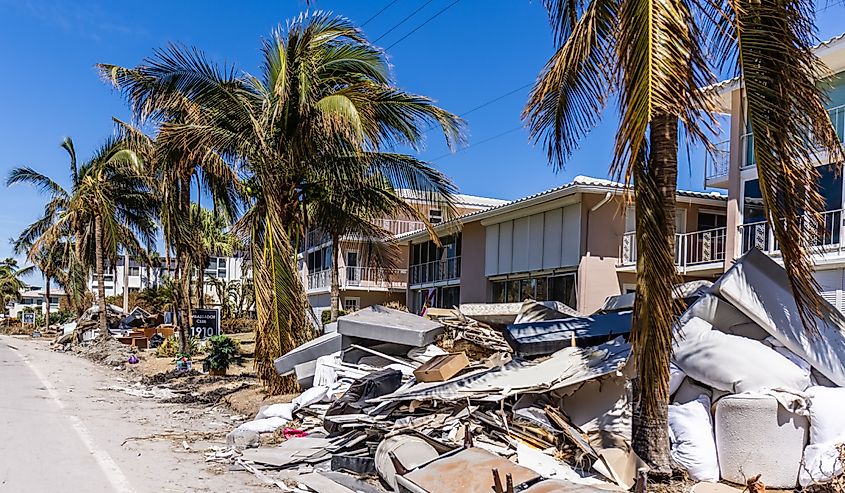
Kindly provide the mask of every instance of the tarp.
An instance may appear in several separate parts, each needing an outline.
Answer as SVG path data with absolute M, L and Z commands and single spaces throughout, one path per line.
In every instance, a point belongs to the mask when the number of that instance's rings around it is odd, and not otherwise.
M 784 268 L 767 256 L 755 249 L 746 254 L 713 285 L 712 291 L 730 302 L 794 353 L 809 363 L 817 370 L 837 385 L 845 387 L 845 325 L 841 314 L 830 303 L 824 302 L 821 317 L 814 317 L 817 334 L 813 334 L 803 326 Z
M 614 337 L 630 333 L 632 321 L 632 311 L 621 311 L 594 315 L 587 317 L 573 317 L 564 319 L 541 321 L 508 325 L 504 333 L 505 338 L 518 356 L 530 356 L 550 354 L 563 348 L 571 345 L 573 341 L 580 346 L 594 345 L 608 340 Z
M 447 401 L 474 398 L 497 401 L 509 396 L 524 393 L 541 393 L 575 384 L 620 371 L 626 363 L 632 347 L 620 337 L 612 341 L 590 348 L 568 347 L 555 353 L 549 358 L 539 363 L 524 360 L 517 358 L 502 367 L 474 372 L 445 382 L 429 383 L 420 383 L 374 400 L 380 401 L 437 400 Z

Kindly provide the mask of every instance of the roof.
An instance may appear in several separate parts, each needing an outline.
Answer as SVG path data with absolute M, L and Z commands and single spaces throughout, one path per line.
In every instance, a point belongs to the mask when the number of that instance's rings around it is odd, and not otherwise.
M 475 207 L 479 207 L 486 208 L 493 207 L 509 202 L 501 199 L 462 194 L 453 194 L 452 197 L 456 206 Z M 400 189 L 396 191 L 398 195 L 408 200 L 427 200 L 425 193 L 407 189 Z
M 619 193 L 630 188 L 621 183 L 610 180 L 579 175 L 570 182 L 566 184 L 492 207 L 484 210 L 471 212 L 457 217 L 449 221 L 440 224 L 437 228 L 444 228 L 449 225 L 453 226 L 473 220 L 477 220 L 502 214 L 528 205 L 535 202 L 549 200 L 579 192 L 608 193 Z M 727 196 L 719 192 L 706 192 L 678 190 L 677 196 L 697 199 L 727 201 Z M 409 240 L 422 235 L 428 235 L 426 230 L 422 229 L 395 236 L 397 240 Z
M 43 298 L 46 294 L 46 290 L 36 287 L 33 289 L 21 290 L 21 297 L 32 298 Z M 56 296 L 67 296 L 63 289 L 57 288 L 51 288 L 50 295 L 51 297 Z
M 813 48 L 816 54 L 821 60 L 833 73 L 837 73 L 845 69 L 845 32 L 820 43 Z M 722 110 L 726 112 L 730 112 L 730 93 L 739 87 L 740 81 L 740 77 L 734 77 L 729 79 L 718 82 L 705 88 L 705 90 L 712 90 L 719 96 Z

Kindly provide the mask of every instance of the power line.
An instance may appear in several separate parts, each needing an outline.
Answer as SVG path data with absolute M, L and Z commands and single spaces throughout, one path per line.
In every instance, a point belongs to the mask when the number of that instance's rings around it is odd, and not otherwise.
M 460 117 L 464 117 L 474 112 L 491 105 L 533 85 L 533 82 L 519 87 L 495 97 L 476 106 L 458 115 Z M 437 128 L 439 124 L 434 124 L 423 131 L 425 133 Z
M 388 4 L 362 23 L 360 27 L 363 27 L 373 20 L 381 14 L 398 1 L 399 0 L 392 0 L 392 1 L 388 3 Z
M 461 0 L 456 0 L 451 3 L 430 17 L 425 21 L 421 24 L 386 48 L 388 50 L 394 47 L 401 42 L 413 34 L 427 24 L 442 14 L 450 8 L 459 2 Z
M 434 0 L 428 0 L 419 7 L 404 18 L 381 35 L 373 41 L 373 44 L 377 42 L 399 27 L 433 1 Z
M 490 142 L 522 129 L 523 125 L 521 124 L 518 126 L 510 129 L 503 132 L 487 138 L 476 143 L 462 148 L 457 150 L 453 153 L 447 153 L 440 156 L 429 161 L 430 162 L 435 162 L 447 157 L 452 156 L 456 154 L 467 150 Z

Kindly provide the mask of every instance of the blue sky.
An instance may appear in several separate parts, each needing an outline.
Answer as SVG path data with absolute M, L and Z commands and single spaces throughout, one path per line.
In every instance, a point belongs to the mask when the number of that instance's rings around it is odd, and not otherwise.
M 246 71 L 256 71 L 260 38 L 307 7 L 299 0 L 216 2 L 147 0 L 142 2 L 27 0 L 0 0 L 0 64 L 5 69 L 0 84 L 0 171 L 3 181 L 12 167 L 28 164 L 66 184 L 68 160 L 59 144 L 66 135 L 74 139 L 80 160 L 87 158 L 102 139 L 113 131 L 110 117 L 129 118 L 126 103 L 97 77 L 94 66 L 98 62 L 135 66 L 156 47 L 174 42 L 201 47 L 213 60 L 232 63 Z M 455 0 L 399 0 L 363 27 L 372 40 L 378 38 L 423 4 L 422 10 L 378 41 L 387 51 L 397 83 L 405 89 L 434 98 L 442 107 L 459 114 L 514 90 L 510 95 L 468 115 L 470 147 L 443 158 L 447 150 L 434 131 L 422 158 L 430 160 L 451 177 L 464 193 L 513 199 L 562 184 L 579 174 L 606 177 L 616 125 L 613 113 L 586 139 L 562 172 L 556 173 L 547 163 L 543 149 L 531 145 L 519 117 L 529 89 L 515 90 L 531 83 L 552 52 L 551 38 L 541 0 L 461 0 L 404 40 L 398 40 Z M 30 187 L 0 188 L 0 259 L 12 254 L 7 240 L 38 216 L 44 200 Z M 391 1 L 317 0 L 311 8 L 332 11 L 362 23 Z M 683 162 L 678 184 L 685 189 L 700 189 L 703 185 L 703 162 L 698 152 Z M 833 6 L 820 21 L 820 36 L 824 39 L 845 29 L 837 20 L 845 9 Z

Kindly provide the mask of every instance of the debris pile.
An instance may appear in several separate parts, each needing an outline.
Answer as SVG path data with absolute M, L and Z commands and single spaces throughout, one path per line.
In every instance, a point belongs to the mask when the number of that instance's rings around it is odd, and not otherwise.
M 630 448 L 634 369 L 630 359 L 631 295 L 610 298 L 602 310 L 587 317 L 557 302 L 464 305 L 453 310 L 431 309 L 425 318 L 377 305 L 340 318 L 331 331 L 277 359 L 276 368 L 281 375 L 295 374 L 305 391 L 290 403 L 269 405 L 229 434 L 227 448 L 208 453 L 208 458 L 249 472 L 285 491 L 550 492 L 581 490 L 645 490 L 648 468 Z M 669 422 L 673 458 L 695 481 L 726 481 L 743 486 L 753 474 L 755 487 L 793 488 L 828 481 L 841 475 L 845 421 L 838 416 L 845 404 L 845 322 L 830 305 L 816 321 L 820 337 L 814 339 L 802 326 L 781 267 L 757 251 L 749 253 L 715 283 L 695 282 L 679 286 L 675 294 L 690 306 L 677 323 L 672 370 Z M 274 433 L 283 440 L 279 446 L 259 447 L 261 433 Z

